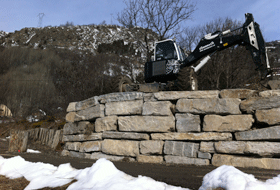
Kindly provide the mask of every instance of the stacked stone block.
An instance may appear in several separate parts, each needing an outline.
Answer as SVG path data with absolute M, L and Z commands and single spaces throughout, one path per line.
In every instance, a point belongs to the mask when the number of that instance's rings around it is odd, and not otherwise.
M 243 89 L 232 89 L 219 91 L 167 92 L 147 93 L 135 92 L 113 93 L 95 97 L 79 102 L 70 103 L 67 110 L 66 121 L 63 131 L 63 140 L 66 144 L 62 155 L 85 158 L 98 159 L 103 157 L 115 161 L 123 160 L 154 163 L 169 163 L 184 164 L 207 165 L 211 164 L 218 166 L 225 164 L 242 167 L 254 167 L 272 169 L 280 169 L 280 124 L 280 96 L 278 91 L 269 91 L 259 92 Z

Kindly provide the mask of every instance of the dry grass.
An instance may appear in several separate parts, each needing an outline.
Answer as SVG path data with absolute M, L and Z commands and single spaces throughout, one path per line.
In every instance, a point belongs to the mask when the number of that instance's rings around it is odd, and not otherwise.
M 30 183 L 25 178 L 9 179 L 5 177 L 0 175 L 0 190 L 22 190 Z M 39 189 L 42 190 L 66 190 L 68 186 L 75 182 L 76 181 L 74 181 L 70 183 L 60 187 L 52 188 L 48 188 L 50 187 Z

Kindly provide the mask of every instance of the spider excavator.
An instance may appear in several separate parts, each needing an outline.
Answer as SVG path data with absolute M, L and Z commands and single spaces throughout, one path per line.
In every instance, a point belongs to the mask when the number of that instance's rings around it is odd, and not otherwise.
M 120 77 L 118 83 L 118 91 L 122 92 L 129 91 L 154 92 L 170 89 L 169 82 L 174 80 L 179 90 L 198 90 L 197 79 L 196 73 L 209 61 L 214 54 L 227 48 L 237 45 L 245 46 L 247 50 L 249 50 L 255 64 L 261 75 L 262 79 L 266 78 L 270 71 L 270 67 L 267 56 L 265 43 L 258 23 L 254 22 L 253 14 L 249 13 L 245 14 L 246 21 L 241 27 L 224 31 L 219 31 L 205 35 L 200 41 L 195 49 L 187 56 L 185 55 L 183 50 L 175 41 L 171 39 L 155 42 L 155 44 L 153 60 L 145 63 L 145 68 L 144 72 L 145 80 L 145 84 L 134 84 L 127 76 Z M 202 60 L 195 66 L 193 65 L 200 60 Z

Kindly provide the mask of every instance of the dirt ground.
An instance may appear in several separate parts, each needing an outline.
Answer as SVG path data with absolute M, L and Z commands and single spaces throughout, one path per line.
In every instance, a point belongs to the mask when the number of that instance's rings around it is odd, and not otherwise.
M 150 177 L 158 181 L 161 181 L 171 185 L 184 187 L 189 188 L 193 190 L 197 190 L 202 184 L 203 176 L 215 169 L 217 167 L 211 166 L 200 166 L 188 165 L 166 164 L 153 164 L 130 162 L 114 162 L 114 165 L 120 170 L 126 173 L 135 177 L 139 175 L 146 176 Z M 40 162 L 49 163 L 57 166 L 64 163 L 70 163 L 74 168 L 78 169 L 82 169 L 87 167 L 91 167 L 95 160 L 69 157 L 64 157 L 60 156 L 61 150 L 55 151 L 44 145 L 42 145 L 37 142 L 28 141 L 28 149 L 38 150 L 43 152 L 39 154 L 23 153 L 14 153 L 8 152 L 8 141 L 5 137 L 10 134 L 7 132 L 2 133 L 8 129 L 0 126 L 0 155 L 4 157 L 4 158 L 8 158 L 19 155 L 28 161 L 35 162 Z M 237 168 L 248 174 L 253 174 L 257 179 L 265 181 L 266 179 L 270 179 L 280 174 L 280 171 L 272 170 L 267 170 L 252 168 Z M 0 176 L 0 190 L 5 189 L 17 190 L 22 189 L 30 183 L 23 178 L 14 180 L 13 180 Z M 58 190 L 62 190 L 67 188 L 69 184 L 63 187 L 55 188 L 44 188 L 44 190 L 54 189 Z

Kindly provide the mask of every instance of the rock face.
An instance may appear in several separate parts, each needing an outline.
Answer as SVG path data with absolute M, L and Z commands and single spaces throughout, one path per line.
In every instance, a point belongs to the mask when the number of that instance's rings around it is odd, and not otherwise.
M 175 120 L 173 116 L 167 116 L 169 117 L 163 116 L 159 117 L 159 116 L 130 116 L 125 117 L 119 117 L 118 120 L 119 130 L 122 131 L 126 131 L 145 132 L 160 132 L 175 131 Z
M 177 132 L 181 133 L 188 132 L 200 132 L 201 130 L 200 124 L 201 124 L 200 116 L 199 115 L 195 115 L 187 113 L 188 114 L 176 114 L 176 128 Z
M 105 112 L 107 116 L 114 115 L 135 115 L 140 114 L 142 113 L 143 101 L 144 100 L 139 100 L 135 101 L 119 102 L 110 102 L 105 104 Z
M 216 98 L 213 98 L 209 99 L 179 99 L 176 105 L 176 110 L 179 112 L 189 113 L 198 114 L 241 114 L 241 112 L 239 108 L 239 105 L 241 101 L 240 99 L 230 98 L 220 99 Z
M 273 127 L 266 128 L 260 129 L 258 129 L 250 131 L 239 132 L 235 133 L 235 136 L 237 140 L 280 140 L 280 126 L 275 126 Z
M 105 139 L 102 143 L 102 152 L 106 154 L 117 155 L 129 156 L 136 157 L 138 154 L 139 156 L 139 142 L 135 141 L 121 140 L 115 140 Z
M 213 158 L 212 159 L 212 164 L 215 166 L 227 165 L 231 165 L 237 167 L 253 167 L 257 168 L 268 169 L 279 170 L 280 168 L 280 159 L 266 158 L 252 158 L 246 157 L 234 156 L 228 155 L 214 154 Z
M 227 132 L 242 131 L 249 130 L 251 127 L 254 121 L 253 116 L 251 115 L 231 115 L 225 116 L 211 115 L 207 115 L 204 117 L 203 130 L 204 131 L 210 131 Z
M 279 108 L 280 106 L 280 96 L 271 96 L 269 97 L 257 98 L 253 98 L 243 101 L 240 105 L 240 109 L 245 112 L 248 113 L 252 113 L 256 110 L 262 110 L 266 109 Z
M 263 110 L 256 110 L 255 115 L 257 121 L 261 123 L 265 123 L 269 125 L 273 125 L 280 124 L 280 108 L 273 108 L 275 109 Z

